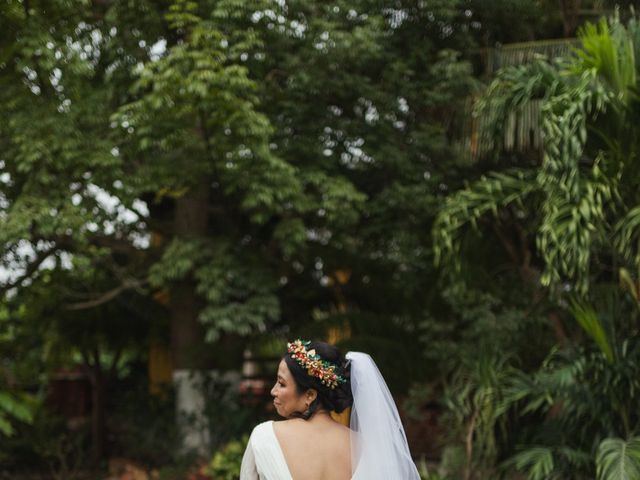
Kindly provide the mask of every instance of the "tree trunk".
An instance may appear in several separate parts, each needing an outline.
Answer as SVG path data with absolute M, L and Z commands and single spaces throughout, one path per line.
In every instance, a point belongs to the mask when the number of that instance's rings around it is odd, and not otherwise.
M 92 378 L 92 461 L 97 464 L 103 457 L 105 453 L 106 423 L 106 390 L 105 379 L 101 371 L 96 371 Z
M 203 370 L 206 366 L 206 346 L 204 342 L 204 328 L 197 318 L 203 302 L 196 293 L 196 285 L 193 278 L 187 278 L 173 287 L 170 294 L 171 328 L 171 345 L 174 365 L 173 380 L 176 391 L 176 404 L 179 426 L 185 451 L 195 451 L 202 454 L 206 453 L 209 441 L 207 421 L 204 412 L 205 401 L 203 387 L 204 374 Z M 174 233 L 177 238 L 204 238 L 207 234 L 208 220 L 209 180 L 204 180 L 176 201 L 174 219 Z
M 578 17 L 581 4 L 581 0 L 560 0 L 560 4 L 563 24 L 563 34 L 565 38 L 569 38 L 575 36 L 575 32 L 578 24 Z
M 93 356 L 93 360 L 83 351 L 84 367 L 88 376 L 91 386 L 91 459 L 94 465 L 98 464 L 104 457 L 105 453 L 106 440 L 106 394 L 107 390 L 106 381 L 99 359 L 99 353 L 94 351 Z
M 473 436 L 474 436 L 477 417 L 478 412 L 475 410 L 472 416 L 467 427 L 467 432 L 465 438 L 465 446 L 466 460 L 464 472 L 463 476 L 464 480 L 471 480 L 472 476 L 473 456 Z

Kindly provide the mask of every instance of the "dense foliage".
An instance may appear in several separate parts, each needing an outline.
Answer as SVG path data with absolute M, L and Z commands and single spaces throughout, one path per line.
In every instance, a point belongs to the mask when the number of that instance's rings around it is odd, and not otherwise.
M 165 417 L 176 408 L 171 391 L 150 394 L 145 363 L 158 348 L 169 350 L 173 370 L 239 370 L 244 348 L 298 335 L 328 337 L 347 348 L 372 352 L 399 398 L 411 390 L 407 409 L 434 404 L 443 428 L 441 478 L 492 478 L 525 470 L 530 478 L 632 478 L 638 461 L 638 330 L 639 212 L 637 156 L 639 27 L 635 19 L 595 23 L 581 30 L 579 50 L 562 59 L 532 59 L 541 39 L 573 34 L 581 19 L 578 2 L 503 0 L 397 0 L 386 5 L 367 0 L 321 2 L 268 0 L 8 1 L 0 4 L 0 290 L 0 430 L 4 447 L 0 460 L 12 469 L 33 461 L 69 476 L 72 456 L 83 462 L 89 447 L 95 463 L 109 454 L 130 454 L 152 465 L 178 460 L 180 432 Z M 78 427 L 60 421 L 44 403 L 56 372 L 79 368 L 90 382 L 92 418 Z M 248 428 L 250 415 L 219 386 L 206 390 L 212 447 L 224 444 Z M 211 466 L 232 475 L 240 448 L 233 441 Z M 146 424 L 166 445 L 156 449 L 141 432 Z M 572 52 L 565 42 L 544 43 L 547 52 Z M 595 14 L 606 2 L 582 2 L 583 7 Z M 529 42 L 510 50 L 489 48 L 507 42 Z M 513 131 L 531 139 L 514 150 Z
M 465 189 L 450 196 L 440 212 L 434 228 L 435 242 L 440 261 L 452 264 L 459 273 L 467 272 L 464 250 L 468 249 L 466 225 L 472 225 L 501 241 L 514 270 L 520 274 L 520 284 L 532 289 L 532 298 L 546 310 L 547 325 L 554 329 L 558 342 L 540 365 L 505 366 L 505 352 L 484 368 L 460 366 L 472 377 L 454 386 L 455 398 L 477 401 L 478 392 L 491 387 L 489 398 L 467 412 L 455 403 L 452 409 L 460 413 L 459 424 L 477 432 L 467 443 L 467 460 L 491 471 L 495 464 L 486 453 L 486 442 L 491 442 L 491 453 L 512 456 L 501 465 L 507 471 L 512 468 L 526 471 L 530 479 L 563 478 L 635 478 L 638 470 L 638 362 L 640 353 L 638 303 L 638 272 L 637 211 L 640 200 L 637 189 L 638 67 L 635 60 L 640 43 L 637 19 L 631 18 L 626 26 L 616 17 L 587 25 L 579 32 L 580 47 L 569 57 L 557 61 L 546 59 L 501 71 L 478 105 L 487 131 L 494 140 L 495 157 L 488 160 L 489 169 Z M 510 126 L 534 101 L 540 111 L 540 127 L 544 140 L 544 152 L 505 152 L 504 141 Z M 497 425 L 502 425 L 503 451 L 495 448 Z M 478 390 L 466 391 L 478 381 Z

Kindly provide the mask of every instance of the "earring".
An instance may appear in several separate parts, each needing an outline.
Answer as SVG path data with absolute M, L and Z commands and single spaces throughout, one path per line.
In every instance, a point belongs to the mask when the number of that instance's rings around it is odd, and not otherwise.
M 310 406 L 311 405 L 307 405 L 306 408 L 305 412 L 301 415 L 304 420 L 308 420 L 311 416 L 313 412 L 311 411 Z

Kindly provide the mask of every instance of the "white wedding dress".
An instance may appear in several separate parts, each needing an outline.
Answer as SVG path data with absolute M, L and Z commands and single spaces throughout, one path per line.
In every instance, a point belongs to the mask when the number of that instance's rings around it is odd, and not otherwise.
M 353 465 L 352 480 L 421 480 L 416 467 L 411 457 L 403 427 L 396 406 L 385 382 L 377 367 L 369 355 L 358 352 L 349 352 L 346 357 L 351 363 L 350 374 L 353 401 L 350 420 L 352 465 Z M 241 467 L 240 480 L 293 480 L 273 427 L 273 420 L 259 424 L 254 428 L 245 452 Z
M 281 449 L 273 428 L 273 421 L 268 421 L 260 424 L 254 428 L 248 443 L 242 462 L 240 476 L 240 480 L 292 480 L 284 455 Z

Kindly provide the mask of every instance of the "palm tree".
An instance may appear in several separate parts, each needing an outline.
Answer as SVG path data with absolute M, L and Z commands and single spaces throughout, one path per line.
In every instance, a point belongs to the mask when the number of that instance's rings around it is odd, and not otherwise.
M 466 227 L 503 211 L 517 211 L 513 218 L 528 218 L 533 225 L 537 254 L 542 260 L 541 283 L 553 293 L 568 288 L 582 295 L 586 294 L 593 279 L 602 273 L 601 262 L 607 263 L 606 268 L 626 266 L 636 271 L 640 264 L 640 193 L 637 188 L 640 172 L 636 165 L 640 147 L 635 140 L 640 132 L 640 101 L 638 94 L 636 57 L 640 49 L 640 26 L 635 18 L 625 27 L 615 18 L 609 22 L 603 20 L 597 25 L 587 24 L 578 35 L 582 46 L 568 59 L 553 61 L 541 59 L 531 64 L 507 68 L 499 72 L 480 104 L 479 110 L 483 118 L 484 135 L 489 135 L 493 142 L 493 151 L 498 158 L 503 149 L 504 130 L 535 102 L 541 105 L 540 126 L 544 146 L 540 160 L 532 164 L 530 155 L 485 174 L 466 188 L 449 196 L 439 213 L 433 229 L 437 262 L 456 265 Z
M 640 92 L 638 80 L 640 45 L 640 23 L 634 17 L 624 26 L 617 17 L 584 26 L 578 34 L 580 45 L 568 58 L 552 60 L 542 58 L 529 64 L 501 69 L 479 104 L 483 133 L 492 143 L 492 169 L 462 190 L 449 194 L 438 214 L 433 230 L 436 259 L 439 264 L 460 269 L 465 233 L 490 226 L 523 272 L 528 270 L 527 280 L 540 286 L 538 293 L 571 312 L 588 339 L 580 348 L 554 351 L 538 372 L 514 374 L 508 402 L 525 414 L 535 414 L 562 428 L 552 433 L 540 426 L 533 437 L 540 443 L 527 446 L 505 463 L 504 468 L 526 471 L 529 480 L 564 478 L 631 479 L 640 478 L 640 443 L 638 418 L 629 416 L 628 402 L 636 397 L 620 385 L 638 387 L 636 366 L 640 349 L 638 312 L 639 282 L 630 272 L 640 272 L 640 170 L 637 165 L 640 148 Z M 531 112 L 532 105 L 539 105 L 539 133 L 542 140 L 542 151 L 508 152 L 504 143 L 505 133 Z M 591 307 L 601 292 L 620 280 L 636 303 L 619 315 L 604 315 Z M 521 253 L 501 232 L 505 223 L 520 233 Z M 628 306 L 629 296 L 615 301 Z

